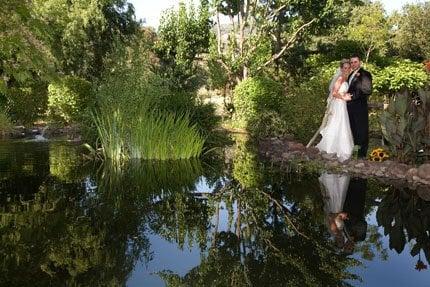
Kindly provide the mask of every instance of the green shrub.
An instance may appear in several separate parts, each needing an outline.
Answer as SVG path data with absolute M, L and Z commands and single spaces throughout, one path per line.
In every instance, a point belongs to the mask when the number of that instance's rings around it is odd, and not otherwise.
M 215 115 L 215 106 L 212 104 L 208 104 L 198 103 L 189 111 L 190 115 L 190 121 L 195 124 L 200 133 L 205 136 L 211 136 L 212 132 L 218 125 L 220 121 L 220 117 Z
M 0 110 L 0 138 L 2 134 L 3 133 L 8 131 L 12 128 L 12 124 L 8 116 L 5 112 L 6 111 Z
M 6 102 L 5 107 L 10 120 L 26 125 L 27 124 L 31 124 L 38 119 L 44 117 L 47 109 L 47 99 L 46 84 L 41 81 L 35 81 L 25 85 L 17 86 L 9 88 L 6 93 Z
M 53 120 L 68 123 L 81 121 L 86 109 L 90 106 L 93 101 L 93 95 L 91 83 L 83 79 L 72 76 L 67 76 L 62 79 L 54 83 L 51 83 L 48 87 L 48 114 Z
M 334 64 L 321 67 L 319 73 L 297 84 L 290 86 L 287 93 L 287 97 L 285 103 L 282 107 L 282 114 L 284 121 L 286 124 L 286 132 L 292 135 L 303 143 L 307 143 L 319 127 L 321 123 L 326 107 L 326 102 L 328 95 L 328 89 L 329 83 L 335 72 L 337 65 Z
M 384 95 L 393 95 L 394 93 L 405 89 L 410 90 L 417 90 L 420 88 L 424 87 L 425 84 L 429 82 L 429 76 L 424 69 L 423 65 L 419 63 L 415 63 L 408 60 L 399 60 L 394 62 L 394 63 L 375 73 L 373 77 L 373 84 L 375 92 Z
M 267 113 L 275 114 L 279 114 L 281 106 L 284 100 L 283 92 L 283 88 L 281 84 L 268 78 L 260 77 L 256 77 L 254 78 L 248 78 L 237 85 L 234 91 L 234 97 L 233 101 L 235 109 L 233 121 L 236 127 L 245 129 L 252 135 L 258 135 L 258 132 L 268 128 L 267 123 L 261 121 L 261 116 Z

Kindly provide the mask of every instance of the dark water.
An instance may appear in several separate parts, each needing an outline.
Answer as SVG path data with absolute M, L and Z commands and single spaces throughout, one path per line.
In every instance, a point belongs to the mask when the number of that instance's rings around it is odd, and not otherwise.
M 0 286 L 430 286 L 429 270 L 416 270 L 417 261 L 422 268 L 430 263 L 430 203 L 420 199 L 414 191 L 379 185 L 377 181 L 337 176 L 325 182 L 319 174 L 287 173 L 261 163 L 249 147 L 239 147 L 232 162 L 222 158 L 162 163 L 136 162 L 119 168 L 106 163 L 102 165 L 81 162 L 77 147 L 66 143 L 2 142 L 0 149 Z M 338 222 L 340 228 L 333 226 L 333 214 L 328 214 L 327 207 L 337 205 L 340 201 L 328 195 L 334 190 L 343 195 L 341 209 L 349 218 Z

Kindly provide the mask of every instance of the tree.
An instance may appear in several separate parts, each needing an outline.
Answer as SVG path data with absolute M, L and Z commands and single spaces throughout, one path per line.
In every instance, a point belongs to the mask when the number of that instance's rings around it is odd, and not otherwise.
M 424 2 L 411 5 L 406 5 L 403 10 L 401 15 L 397 15 L 395 23 L 397 29 L 395 30 L 394 45 L 401 57 L 405 57 L 414 60 L 421 61 L 430 58 L 430 47 L 429 43 L 430 33 L 430 2 Z
M 34 9 L 37 16 L 44 21 L 49 24 L 50 47 L 53 53 L 58 60 L 59 64 L 59 69 L 62 73 L 76 75 L 90 80 L 99 77 L 103 70 L 103 62 L 105 57 L 113 48 L 117 41 L 122 42 L 134 35 L 138 27 L 138 22 L 135 21 L 133 6 L 124 0 L 92 0 L 88 1 L 84 0 L 73 1 L 61 0 L 34 0 Z
M 177 87 L 178 85 L 183 88 L 193 88 L 192 80 L 196 73 L 197 68 L 196 61 L 199 54 L 207 51 L 209 44 L 209 32 L 210 28 L 209 13 L 209 6 L 207 0 L 202 0 L 199 7 L 197 14 L 193 6 L 187 7 L 181 0 L 178 11 L 171 9 L 166 11 L 161 18 L 158 33 L 158 39 L 156 42 L 155 51 L 160 59 L 161 71 L 171 81 L 173 86 Z
M 0 75 L 2 79 L 0 82 L 0 93 L 5 93 L 7 88 L 14 84 L 21 83 L 31 80 L 36 76 L 45 78 L 53 72 L 55 60 L 47 44 L 48 39 L 47 34 L 47 24 L 37 18 L 33 10 L 34 6 L 31 1 L 10 0 L 0 0 L 0 4 L 2 8 L 0 12 L 0 25 L 2 28 L 0 31 Z
M 365 55 L 365 62 L 367 63 L 372 52 L 378 49 L 381 53 L 385 53 L 387 48 L 387 43 L 390 37 L 389 28 L 390 28 L 382 5 L 379 1 L 362 6 L 359 6 L 353 9 L 352 18 L 347 28 L 347 38 L 351 40 L 359 42 Z
M 211 60 L 216 62 L 224 68 L 224 72 L 229 76 L 229 81 L 234 85 L 246 78 L 263 72 L 275 65 L 277 60 L 283 57 L 299 43 L 309 39 L 309 37 L 323 32 L 334 22 L 332 18 L 336 15 L 336 10 L 345 1 L 310 1 L 280 0 L 263 1 L 255 0 L 234 1 L 226 0 L 217 0 L 215 5 L 217 23 L 216 48 L 212 50 Z M 226 31 L 222 31 L 220 20 L 221 14 L 229 17 L 230 23 Z

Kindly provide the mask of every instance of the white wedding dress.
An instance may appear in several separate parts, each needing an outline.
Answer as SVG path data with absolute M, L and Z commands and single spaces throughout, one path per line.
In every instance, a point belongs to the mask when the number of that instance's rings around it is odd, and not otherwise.
M 318 178 L 319 180 L 324 201 L 324 211 L 327 213 L 337 213 L 342 212 L 350 180 L 350 176 L 343 174 L 334 174 L 324 173 Z
M 332 97 L 331 92 L 328 100 L 327 111 L 328 115 L 326 124 L 321 130 L 322 140 L 315 146 L 321 151 L 323 151 L 329 154 L 336 154 L 340 162 L 344 161 L 350 158 L 352 154 L 354 143 L 350 125 L 346 103 L 344 100 Z M 348 92 L 348 82 L 343 82 L 338 91 L 341 94 Z

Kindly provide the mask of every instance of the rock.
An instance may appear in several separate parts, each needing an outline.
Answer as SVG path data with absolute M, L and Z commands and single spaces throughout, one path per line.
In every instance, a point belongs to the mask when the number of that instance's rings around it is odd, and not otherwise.
M 381 171 L 379 170 L 375 172 L 375 175 L 378 177 L 384 177 L 385 174 Z
M 289 150 L 294 151 L 303 151 L 305 150 L 305 146 L 303 144 L 294 142 L 288 142 Z
M 423 186 L 421 185 L 417 187 L 417 193 L 419 197 L 425 201 L 430 201 L 430 187 L 428 186 Z
M 288 141 L 293 141 L 294 140 L 294 136 L 287 134 L 288 135 L 284 135 L 283 138 L 284 139 Z
M 323 159 L 332 161 L 333 160 L 337 159 L 336 154 L 330 154 L 324 153 L 321 155 Z
M 354 167 L 359 168 L 364 168 L 365 166 L 365 164 L 361 162 L 356 164 L 355 163 Z
M 318 154 L 308 153 L 308 155 L 306 156 L 310 157 L 308 158 L 314 160 L 320 158 L 320 155 Z
M 306 149 L 306 152 L 309 154 L 318 154 L 319 152 L 319 150 L 315 147 L 310 147 Z
M 280 139 L 276 138 L 271 138 L 271 141 L 273 145 L 282 145 L 283 143 Z
M 430 164 L 423 164 L 418 168 L 417 175 L 421 178 L 426 180 L 430 180 Z
M 386 166 L 391 166 L 394 162 L 391 160 L 385 160 L 384 162 L 383 160 L 383 165 Z
M 336 167 L 340 166 L 340 163 L 337 161 L 331 161 L 329 164 L 330 167 Z
M 408 169 L 405 176 L 406 180 L 411 181 L 413 181 L 413 177 L 418 175 L 418 169 L 416 168 L 411 168 L 409 169 Z
M 407 174 L 409 166 L 405 164 L 396 164 L 394 162 L 391 168 L 388 168 L 388 172 L 394 177 L 397 178 L 403 178 L 407 177 Z
M 416 176 L 413 176 L 412 179 L 414 181 L 418 181 L 416 182 L 420 181 L 420 177 Z

